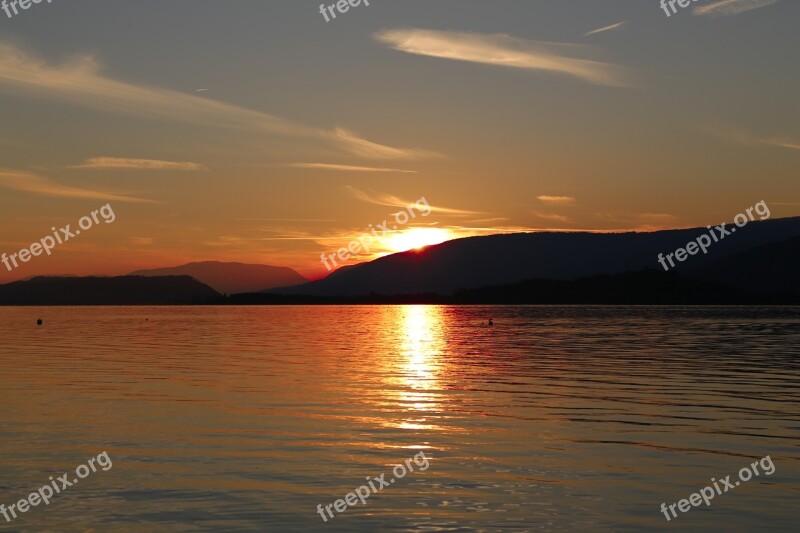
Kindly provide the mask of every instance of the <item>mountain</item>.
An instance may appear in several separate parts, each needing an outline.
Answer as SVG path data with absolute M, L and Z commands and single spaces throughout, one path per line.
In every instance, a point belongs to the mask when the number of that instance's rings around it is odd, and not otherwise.
M 176 267 L 150 270 L 141 270 L 131 273 L 132 276 L 173 276 L 188 275 L 222 293 L 230 294 L 255 292 L 304 283 L 308 280 L 289 267 L 277 267 L 265 265 L 236 263 L 216 262 L 196 262 Z
M 507 285 L 458 291 L 452 296 L 451 303 L 477 305 L 506 304 L 568 305 L 719 305 L 767 303 L 741 289 L 730 287 L 718 282 L 687 278 L 676 272 L 666 272 L 661 269 L 591 277 L 572 280 L 531 280 Z M 800 304 L 800 298 L 793 301 Z
M 221 295 L 211 288 L 188 276 L 158 277 L 124 276 L 120 277 L 37 277 L 27 281 L 18 281 L 0 286 L 0 305 L 136 305 L 185 305 L 215 303 L 221 299 Z
M 283 295 L 348 296 L 415 294 L 451 295 L 458 290 L 513 284 L 528 280 L 566 280 L 662 268 L 658 261 L 659 254 L 669 254 L 710 231 L 705 228 L 651 232 L 599 233 L 577 232 L 573 233 L 557 232 L 523 233 L 459 239 L 418 250 L 395 254 L 336 273 L 323 279 L 297 286 L 269 291 Z M 714 262 L 756 247 L 787 240 L 800 235 L 800 217 L 752 222 L 712 244 L 707 253 L 690 256 L 682 263 L 678 262 L 672 271 L 685 272 L 702 268 Z
M 786 240 L 759 246 L 714 262 L 696 270 L 688 272 L 690 277 L 701 280 L 715 281 L 759 295 L 789 294 L 800 295 L 800 236 Z
M 227 299 L 227 303 L 234 305 L 347 305 L 368 304 L 373 305 L 390 304 L 489 305 L 526 304 L 549 305 L 713 305 L 800 304 L 800 296 L 782 295 L 761 296 L 717 282 L 689 278 L 679 273 L 651 269 L 637 272 L 589 277 L 572 280 L 529 280 L 511 284 L 462 290 L 446 296 L 434 294 L 381 295 L 375 294 L 363 296 L 322 296 L 292 295 L 268 293 L 238 294 Z

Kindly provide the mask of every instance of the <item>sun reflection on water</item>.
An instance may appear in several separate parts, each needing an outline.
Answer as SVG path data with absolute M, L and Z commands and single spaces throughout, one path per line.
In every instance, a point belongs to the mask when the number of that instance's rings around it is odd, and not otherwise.
M 431 422 L 430 415 L 437 411 L 441 410 L 443 397 L 441 393 L 442 354 L 444 345 L 444 322 L 441 308 L 434 306 L 406 306 L 400 310 L 403 329 L 400 338 L 397 378 L 392 379 L 400 390 L 396 400 L 404 406 L 409 416 L 399 426 L 405 429 L 441 429 Z

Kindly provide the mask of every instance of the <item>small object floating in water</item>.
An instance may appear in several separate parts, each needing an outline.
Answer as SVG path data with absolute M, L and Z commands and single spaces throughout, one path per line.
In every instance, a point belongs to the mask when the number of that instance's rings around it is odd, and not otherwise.
M 42 319 L 38 319 L 37 321 L 37 325 L 41 325 L 40 326 L 43 324 L 43 320 Z
M 494 322 L 493 323 L 493 319 L 490 319 L 488 323 L 489 326 L 493 326 Z

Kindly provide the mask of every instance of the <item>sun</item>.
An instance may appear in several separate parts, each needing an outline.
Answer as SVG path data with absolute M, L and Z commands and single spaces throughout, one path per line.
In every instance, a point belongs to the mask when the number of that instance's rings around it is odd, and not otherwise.
M 411 228 L 413 229 L 403 230 L 386 237 L 385 242 L 386 248 L 394 252 L 402 252 L 427 246 L 438 244 L 454 238 L 449 231 L 437 228 Z

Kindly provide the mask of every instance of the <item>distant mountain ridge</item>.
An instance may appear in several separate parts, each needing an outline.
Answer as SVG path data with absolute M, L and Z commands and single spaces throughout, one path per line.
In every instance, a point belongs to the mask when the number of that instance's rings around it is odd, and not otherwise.
M 459 239 L 415 251 L 394 254 L 303 285 L 268 291 L 284 295 L 351 296 L 413 294 L 431 294 L 450 295 L 458 290 L 507 285 L 529 280 L 568 280 L 662 268 L 658 262 L 658 254 L 670 254 L 709 231 L 705 227 L 644 233 L 580 233 L 549 232 L 497 235 Z M 673 271 L 682 272 L 700 269 L 711 263 L 756 247 L 787 240 L 800 235 L 800 217 L 752 222 L 711 246 L 707 255 L 699 253 L 678 264 Z
M 689 271 L 688 277 L 702 280 L 718 282 L 745 290 L 751 293 L 760 295 L 793 294 L 800 296 L 800 235 L 783 241 L 764 244 L 713 262 L 698 269 Z
M 0 305 L 11 306 L 70 305 L 188 305 L 215 303 L 221 299 L 221 295 L 212 289 L 189 276 L 157 277 L 128 276 L 114 277 L 46 277 L 42 276 L 25 281 L 18 281 L 0 286 Z
M 289 267 L 278 267 L 266 265 L 228 262 L 205 261 L 207 262 L 195 262 L 175 267 L 134 271 L 129 275 L 134 276 L 175 276 L 188 275 L 221 293 L 226 293 L 230 294 L 256 292 L 305 283 L 307 279 Z
M 800 217 L 752 223 L 711 246 L 708 255 L 696 254 L 666 273 L 658 262 L 658 254 L 668 255 L 707 232 L 704 228 L 643 233 L 539 233 L 498 235 L 455 240 L 420 250 L 394 254 L 369 263 L 342 268 L 323 280 L 264 291 L 246 290 L 246 283 L 261 287 L 263 276 L 243 280 L 244 286 L 234 277 L 220 292 L 191 276 L 41 277 L 0 285 L 0 305 L 193 305 L 416 304 L 604 304 L 701 305 L 800 304 Z M 228 271 L 233 277 L 252 266 L 234 263 L 199 263 L 185 266 L 222 277 Z M 219 292 L 232 293 L 227 299 Z M 271 274 L 277 267 L 267 267 Z

